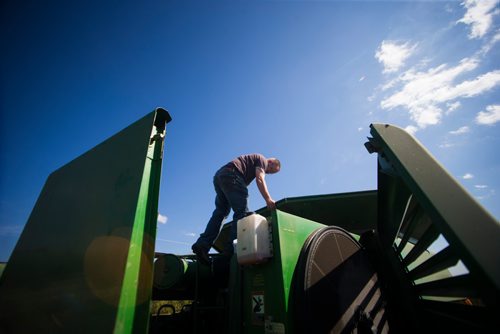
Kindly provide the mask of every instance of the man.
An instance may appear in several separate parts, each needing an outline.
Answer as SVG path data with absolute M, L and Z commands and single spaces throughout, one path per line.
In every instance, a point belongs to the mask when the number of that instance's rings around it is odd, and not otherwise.
M 200 236 L 196 243 L 192 245 L 192 250 L 203 263 L 210 263 L 208 253 L 219 232 L 222 221 L 229 215 L 231 208 L 234 213 L 233 218 L 234 222 L 248 215 L 249 211 L 247 206 L 248 192 L 247 186 L 256 178 L 257 186 L 269 209 L 275 209 L 275 203 L 269 193 L 265 180 L 265 175 L 279 172 L 281 165 L 279 160 L 275 158 L 266 158 L 260 154 L 249 154 L 240 156 L 225 165 L 216 172 L 213 181 L 216 193 L 215 208 L 204 232 Z M 231 236 L 230 240 L 231 244 L 227 244 L 226 252 L 232 254 L 232 240 L 236 239 L 237 227 L 235 223 L 231 225 Z

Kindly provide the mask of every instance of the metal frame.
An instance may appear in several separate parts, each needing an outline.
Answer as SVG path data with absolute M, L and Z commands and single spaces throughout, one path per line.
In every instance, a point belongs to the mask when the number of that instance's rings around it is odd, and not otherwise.
M 52 173 L 48 178 L 4 271 L 0 278 L 0 332 L 60 332 L 131 333 L 146 332 L 148 327 L 152 280 L 152 272 L 163 145 L 166 125 L 172 118 L 165 109 L 157 108 L 139 120 Z
M 154 125 L 151 135 L 142 178 L 127 259 L 116 320 L 114 329 L 114 333 L 135 333 L 144 331 L 148 326 L 150 315 L 150 303 L 138 303 L 138 294 L 149 296 L 147 300 L 151 300 L 152 286 L 152 268 L 154 256 L 154 241 L 156 237 L 156 224 L 158 212 L 158 205 L 164 140 L 166 124 L 172 120 L 167 110 L 158 107 L 155 111 Z
M 459 328 L 479 328 L 489 325 L 484 323 L 485 313 L 498 312 L 500 296 L 500 257 L 499 253 L 500 235 L 500 225 L 432 156 L 415 138 L 396 126 L 384 124 L 371 124 L 372 137 L 365 145 L 370 153 L 378 152 L 378 219 L 374 251 L 378 253 L 378 265 L 385 271 L 387 284 L 394 291 L 393 295 L 402 309 L 406 319 L 421 329 L 429 329 L 431 318 L 444 324 L 454 324 Z M 470 273 L 425 283 L 416 280 L 455 265 L 459 259 L 464 263 Z M 445 238 L 449 246 L 414 269 L 408 267 L 441 235 Z M 429 297 L 452 297 L 473 303 L 465 312 L 470 317 L 463 317 L 465 304 L 457 306 L 457 302 L 430 301 Z M 402 249 L 410 240 L 414 243 L 412 251 L 408 254 L 402 254 Z M 490 317 L 490 324 L 499 321 Z

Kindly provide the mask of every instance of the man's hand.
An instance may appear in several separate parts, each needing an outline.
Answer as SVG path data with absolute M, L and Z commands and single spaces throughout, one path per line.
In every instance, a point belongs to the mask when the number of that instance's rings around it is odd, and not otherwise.
M 266 202 L 267 207 L 271 210 L 277 209 L 276 208 L 275 201 L 272 199 L 267 189 L 267 186 L 265 180 L 265 173 L 262 168 L 256 168 L 256 180 L 257 186 L 262 196 Z
M 266 200 L 266 204 L 268 208 L 268 209 L 273 210 L 277 209 L 276 208 L 276 205 L 274 200 L 270 198 L 271 199 Z

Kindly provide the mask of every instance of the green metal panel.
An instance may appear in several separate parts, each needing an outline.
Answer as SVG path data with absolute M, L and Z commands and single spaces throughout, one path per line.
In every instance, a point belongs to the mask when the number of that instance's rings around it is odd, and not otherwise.
M 276 203 L 277 208 L 281 211 L 326 225 L 342 227 L 352 233 L 361 234 L 367 230 L 372 230 L 376 228 L 377 216 L 377 190 L 364 191 L 345 193 L 295 197 L 287 198 L 280 200 Z M 214 247 L 217 251 L 222 251 L 223 246 L 227 244 L 227 239 L 230 235 L 230 222 L 224 225 L 217 239 L 215 240 Z M 266 217 L 271 215 L 270 210 L 265 207 L 255 212 Z
M 392 167 L 399 177 L 395 180 L 385 173 L 379 173 L 380 180 L 379 191 L 386 191 L 385 197 L 380 197 L 386 205 L 392 205 L 385 211 L 393 213 L 380 218 L 381 230 L 390 218 L 395 216 L 393 224 L 399 226 L 409 195 L 413 194 L 423 208 L 437 226 L 446 239 L 456 250 L 467 266 L 479 279 L 482 283 L 498 293 L 500 289 L 500 259 L 498 254 L 500 238 L 500 224 L 477 202 L 470 195 L 430 154 L 424 147 L 402 129 L 394 126 L 379 124 L 371 124 L 372 134 L 383 152 L 390 162 Z M 391 227 L 392 231 L 397 231 L 398 227 Z M 399 214 L 395 215 L 394 210 L 400 210 Z
M 367 230 L 376 229 L 377 213 L 377 190 L 364 191 L 345 193 L 286 198 L 277 202 L 277 208 L 282 211 L 286 212 L 330 226 L 339 226 L 353 233 L 361 233 Z
M 146 332 L 150 298 L 160 172 L 165 125 L 171 118 L 166 110 L 159 108 L 51 174 L 46 183 L 0 280 L 0 333 L 46 332 L 77 333 L 121 333 Z
M 371 124 L 372 137 L 365 145 L 370 153 L 378 152 L 378 218 L 376 235 L 366 235 L 364 246 L 373 254 L 384 283 L 392 288 L 388 290 L 395 315 L 401 329 L 410 326 L 414 332 L 439 331 L 482 331 L 487 328 L 498 328 L 498 320 L 487 315 L 498 313 L 500 306 L 500 260 L 498 250 L 500 239 L 500 225 L 434 158 L 416 139 L 398 127 L 386 124 Z M 445 270 L 455 265 L 460 259 L 468 269 L 468 273 L 449 278 Z M 448 246 L 436 254 L 425 252 L 441 235 L 446 239 Z M 411 251 L 405 254 L 406 242 L 412 242 Z M 463 300 L 462 308 L 450 300 Z M 421 302 L 432 298 L 434 302 Z
M 305 241 L 311 233 L 324 225 L 296 216 L 277 210 L 272 214 L 273 252 L 274 256 L 266 263 L 253 266 L 246 266 L 242 268 L 243 295 L 242 299 L 244 319 L 244 333 L 265 333 L 265 323 L 268 331 L 272 328 L 278 332 L 283 329 L 285 334 L 292 330 L 293 321 L 288 311 L 291 285 L 299 255 Z M 256 310 L 257 301 L 263 301 L 262 310 Z
M 175 255 L 171 254 L 161 254 L 156 260 L 154 264 L 154 273 L 153 286 L 154 286 L 160 289 L 168 289 L 174 287 L 180 283 L 184 278 L 190 266 L 194 266 L 194 262 L 188 262 L 187 260 Z
M 0 263 L 0 278 L 2 275 L 6 264 L 4 263 Z

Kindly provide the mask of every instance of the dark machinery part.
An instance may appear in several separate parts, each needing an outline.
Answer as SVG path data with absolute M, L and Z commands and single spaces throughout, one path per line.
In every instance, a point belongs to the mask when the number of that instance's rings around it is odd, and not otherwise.
M 338 333 L 345 332 L 349 333 L 355 330 L 359 333 L 378 333 L 387 332 L 389 327 L 385 314 L 385 305 L 379 285 L 377 276 L 360 244 L 346 231 L 337 227 L 325 227 L 311 234 L 305 243 L 297 264 L 295 281 L 293 287 L 296 325 L 297 333 Z

